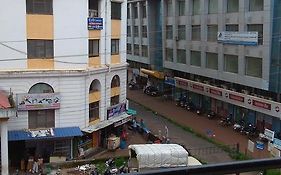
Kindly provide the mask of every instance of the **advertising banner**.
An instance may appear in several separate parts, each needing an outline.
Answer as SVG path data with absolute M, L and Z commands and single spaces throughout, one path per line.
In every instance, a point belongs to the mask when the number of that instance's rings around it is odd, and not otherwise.
M 20 110 L 33 110 L 50 109 L 59 109 L 60 107 L 60 95 L 56 93 L 43 93 L 39 94 L 17 94 L 17 109 Z
M 218 42 L 225 44 L 229 44 L 244 45 L 251 45 L 253 46 L 258 45 L 258 32 L 239 32 L 221 31 L 223 32 L 218 32 L 217 38 Z
M 107 109 L 107 119 L 109 119 L 113 117 L 116 117 L 126 112 L 126 103 L 124 102 L 125 103 L 120 103 L 111 107 Z
M 88 18 L 88 30 L 102 30 L 103 28 L 103 18 L 94 17 L 92 18 Z

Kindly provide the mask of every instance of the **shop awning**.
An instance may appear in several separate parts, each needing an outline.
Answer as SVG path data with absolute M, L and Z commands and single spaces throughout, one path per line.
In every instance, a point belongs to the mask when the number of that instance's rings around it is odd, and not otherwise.
M 67 137 L 81 136 L 83 135 L 79 127 L 66 127 L 62 128 L 54 128 L 38 130 L 20 130 L 8 131 L 8 140 L 11 141 L 29 140 L 42 139 L 64 138 Z
M 136 115 L 137 113 L 137 111 L 132 109 L 128 109 L 127 112 L 128 115 Z
M 164 75 L 163 72 L 156 71 L 152 70 L 149 70 L 147 69 L 142 68 L 140 69 L 142 73 L 152 76 L 159 79 L 164 79 Z
M 118 122 L 119 126 L 120 125 L 119 123 L 123 121 L 124 121 L 125 124 L 127 122 L 129 117 L 130 117 L 132 116 L 125 113 L 123 114 L 119 115 L 121 116 L 114 117 L 108 120 L 105 120 L 93 125 L 91 125 L 83 129 L 82 130 L 82 131 L 87 133 L 91 133 L 98 130 L 106 127 L 110 125 Z

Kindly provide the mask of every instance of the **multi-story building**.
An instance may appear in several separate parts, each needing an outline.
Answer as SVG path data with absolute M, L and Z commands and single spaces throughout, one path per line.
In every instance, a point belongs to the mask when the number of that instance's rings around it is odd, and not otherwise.
M 40 155 L 47 159 L 51 155 L 61 155 L 71 158 L 76 154 L 77 144 L 76 136 L 81 136 L 83 130 L 91 140 L 92 147 L 100 146 L 104 141 L 106 136 L 114 130 L 113 123 L 128 117 L 123 113 L 126 102 L 126 26 L 127 4 L 126 0 L 84 0 L 80 1 L 72 0 L 26 0 L 18 2 L 2 1 L 0 7 L 0 20 L 3 24 L 0 30 L 0 89 L 13 94 L 17 111 L 17 116 L 10 118 L 8 122 L 10 159 L 15 163 L 25 156 L 36 156 Z M 106 127 L 113 127 L 108 132 Z M 109 112 L 114 109 L 114 115 Z
M 127 55 L 128 61 L 132 67 L 138 68 L 142 67 L 152 69 L 149 73 L 144 69 L 143 73 L 151 74 L 152 78 L 155 67 L 148 65 L 158 62 L 162 62 L 164 73 L 172 78 L 169 83 L 175 86 L 173 94 L 177 97 L 182 93 L 186 93 L 188 97 L 196 106 L 214 110 L 221 116 L 232 114 L 235 120 L 243 119 L 256 125 L 261 131 L 265 128 L 271 129 L 277 132 L 281 132 L 280 75 L 279 63 L 280 59 L 280 1 L 252 0 L 171 0 L 147 1 L 128 1 L 128 26 Z M 141 33 L 147 29 L 147 36 L 160 39 L 150 43 L 151 39 L 147 40 Z M 148 55 L 140 55 L 140 48 L 147 43 Z M 147 25 L 145 16 L 152 20 Z M 147 15 L 143 15 L 144 3 Z M 160 32 L 162 36 L 157 37 Z M 161 50 L 161 54 L 156 55 Z M 161 55 L 162 58 L 156 57 Z

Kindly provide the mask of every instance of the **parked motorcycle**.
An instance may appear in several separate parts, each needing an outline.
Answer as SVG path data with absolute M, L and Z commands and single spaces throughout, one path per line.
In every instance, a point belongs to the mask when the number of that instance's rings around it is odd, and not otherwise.
M 104 175 L 117 175 L 118 173 L 118 169 L 115 165 L 115 162 L 113 158 L 108 159 L 105 163 L 106 169 Z
M 231 126 L 232 124 L 232 119 L 229 115 L 228 117 L 225 117 L 221 118 L 221 120 L 219 122 L 220 125 L 223 126 Z
M 242 118 L 242 120 L 240 120 L 233 125 L 234 132 L 235 131 L 243 133 L 245 128 L 245 122 Z
M 201 115 L 203 113 L 203 109 L 201 107 L 197 107 L 196 109 L 196 113 L 197 115 Z
M 132 90 L 137 90 L 138 88 L 138 87 L 137 83 L 133 82 L 130 82 L 129 85 L 129 89 Z
M 212 110 L 209 110 L 207 115 L 208 119 L 212 119 L 216 117 L 216 113 Z
M 185 103 L 185 107 L 188 111 L 192 111 L 195 110 L 195 107 L 193 103 L 191 102 L 187 102 Z

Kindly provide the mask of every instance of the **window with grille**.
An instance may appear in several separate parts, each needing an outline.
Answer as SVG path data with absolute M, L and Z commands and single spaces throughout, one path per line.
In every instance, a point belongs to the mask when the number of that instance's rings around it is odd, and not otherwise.
M 166 28 L 166 39 L 173 39 L 173 26 L 171 25 L 167 25 Z
M 42 59 L 46 58 L 49 59 L 54 57 L 54 55 L 53 40 L 27 40 L 27 55 L 28 59 Z
M 111 19 L 116 19 L 120 20 L 121 18 L 121 3 L 113 2 L 111 2 Z
M 119 54 L 119 39 L 112 39 L 111 42 L 111 54 L 114 55 Z
M 28 111 L 28 125 L 29 129 L 46 128 L 50 128 L 55 127 L 55 110 L 30 110 L 32 111 Z
M 171 62 L 173 62 L 173 49 L 169 48 L 166 48 L 166 55 L 165 60 Z
M 190 54 L 191 55 L 190 59 L 190 63 L 191 65 L 200 67 L 201 65 L 201 52 L 199 51 L 191 51 Z
M 142 57 L 148 57 L 148 49 L 147 45 L 142 45 Z
M 140 56 L 138 55 L 140 55 L 139 46 L 138 44 L 134 44 L 134 55 Z
M 238 56 L 236 55 L 229 55 L 225 54 L 224 57 L 224 71 L 234 73 L 238 73 Z
M 245 57 L 246 62 L 245 67 L 245 71 L 246 75 L 255 77 L 262 78 L 262 58 L 252 57 Z
M 201 29 L 200 25 L 192 25 L 192 36 L 191 36 L 193 41 L 200 41 L 201 39 Z
M 208 32 L 207 30 L 207 41 L 214 42 L 218 41 L 217 40 L 218 26 L 216 25 L 208 25 L 207 28 Z
M 132 45 L 129 43 L 127 43 L 127 54 L 132 54 Z
M 227 13 L 232 13 L 240 11 L 239 10 L 239 0 L 227 0 Z
M 186 50 L 182 49 L 178 49 L 177 52 L 177 63 L 179 63 L 186 64 Z
M 95 120 L 99 119 L 99 102 L 100 101 L 89 104 L 89 120 L 90 122 Z
M 89 40 L 89 57 L 94 57 L 99 56 L 99 40 Z
M 178 39 L 181 40 L 185 40 L 186 38 L 186 26 L 184 25 L 179 25 L 178 28 Z
M 206 55 L 206 68 L 217 70 L 218 70 L 218 54 L 216 53 L 211 53 L 207 52 Z
M 53 13 L 53 0 L 26 0 L 26 13 L 29 14 L 35 14 L 52 15 Z

